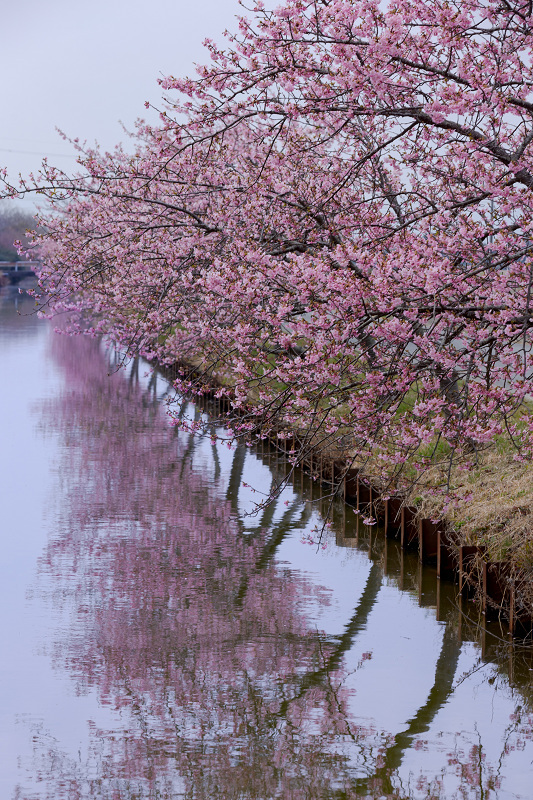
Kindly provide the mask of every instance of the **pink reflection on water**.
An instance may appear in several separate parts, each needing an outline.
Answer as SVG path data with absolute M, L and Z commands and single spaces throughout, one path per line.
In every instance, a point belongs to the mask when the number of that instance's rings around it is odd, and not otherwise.
M 99 747 L 96 772 L 102 785 L 95 794 L 84 794 L 85 778 L 66 758 L 59 774 L 46 776 L 57 797 L 70 797 L 64 786 L 75 787 L 80 796 L 117 797 L 173 797 L 178 786 L 198 797 L 260 796 L 308 797 L 310 781 L 321 795 L 342 773 L 344 740 L 372 739 L 370 726 L 358 727 L 348 720 L 341 659 L 329 675 L 326 665 L 334 647 L 308 620 L 300 598 L 312 595 L 323 599 L 326 593 L 299 574 L 285 574 L 271 557 L 265 557 L 273 531 L 260 529 L 254 535 L 242 535 L 233 497 L 195 462 L 194 455 L 210 441 L 178 434 L 169 425 L 164 412 L 138 385 L 120 373 L 110 378 L 98 342 L 57 336 L 53 341 L 53 356 L 65 372 L 67 390 L 42 411 L 45 424 L 61 430 L 65 445 L 59 472 L 62 513 L 58 530 L 40 564 L 43 575 L 54 576 L 50 584 L 54 602 L 67 610 L 72 621 L 54 650 L 56 667 L 71 672 L 81 692 L 96 686 L 101 702 L 121 712 L 125 727 L 119 731 L 94 731 L 93 747 Z M 135 794 L 121 785 L 131 781 Z

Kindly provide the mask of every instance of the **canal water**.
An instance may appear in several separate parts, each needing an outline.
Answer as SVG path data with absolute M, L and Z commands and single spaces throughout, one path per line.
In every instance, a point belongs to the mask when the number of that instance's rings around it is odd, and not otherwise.
M 170 424 L 166 402 L 173 394 L 168 382 L 137 361 L 118 371 L 97 340 L 59 335 L 32 313 L 32 302 L 8 287 L 0 294 L 1 522 L 0 798 L 7 800 L 124 800 L 186 798 L 213 800 L 310 800 L 328 798 L 531 798 L 533 794 L 533 660 L 529 648 L 512 646 L 500 627 L 484 628 L 475 607 L 457 602 L 455 586 L 443 583 L 375 529 L 359 527 L 353 509 L 338 505 L 319 546 L 315 543 L 327 504 L 318 487 L 297 471 L 276 502 L 258 510 L 258 504 L 287 467 L 272 450 L 227 446 L 222 428 L 191 435 Z M 207 412 L 185 402 L 180 411 L 192 418 Z

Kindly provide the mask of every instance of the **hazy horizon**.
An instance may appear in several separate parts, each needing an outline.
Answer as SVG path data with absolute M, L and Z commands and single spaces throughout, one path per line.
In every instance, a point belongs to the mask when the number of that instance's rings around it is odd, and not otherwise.
M 5 77 L 0 86 L 0 101 L 4 122 L 0 136 L 0 167 L 7 167 L 10 180 L 38 169 L 43 156 L 66 170 L 76 165 L 73 149 L 55 131 L 59 127 L 66 135 L 110 148 L 126 138 L 121 123 L 131 130 L 137 117 L 156 118 L 144 108 L 145 100 L 157 104 L 162 95 L 156 79 L 167 74 L 194 74 L 194 64 L 207 62 L 208 54 L 201 43 L 207 38 L 222 42 L 224 29 L 236 30 L 236 15 L 245 11 L 236 0 L 201 0 L 193 4 L 180 0 L 153 0 L 149 10 L 138 0 L 95 0 L 90 6 L 70 0 L 57 0 L 45 5 L 33 0 L 21 0 L 3 10 L 4 39 L 0 51 L 0 70 Z

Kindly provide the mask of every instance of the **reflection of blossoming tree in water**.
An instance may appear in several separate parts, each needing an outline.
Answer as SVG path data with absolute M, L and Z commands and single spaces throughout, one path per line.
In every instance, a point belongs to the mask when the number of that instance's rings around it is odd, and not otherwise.
M 333 640 L 313 630 L 299 599 L 311 594 L 324 603 L 324 593 L 298 574 L 285 574 L 273 561 L 278 547 L 290 531 L 308 524 L 309 509 L 296 501 L 277 514 L 270 505 L 252 533 L 243 534 L 236 501 L 245 466 L 245 448 L 234 452 L 229 481 L 207 479 L 204 464 L 209 441 L 175 432 L 150 397 L 120 375 L 110 380 L 98 346 L 92 340 L 55 338 L 55 355 L 65 372 L 70 390 L 46 410 L 47 423 L 59 426 L 68 442 L 62 473 L 68 476 L 69 514 L 47 552 L 42 569 L 71 577 L 69 585 L 58 585 L 58 597 L 73 603 L 74 623 L 56 651 L 58 666 L 73 671 L 80 687 L 96 686 L 102 701 L 120 710 L 126 728 L 119 731 L 94 731 L 87 771 L 53 750 L 54 768 L 48 797 L 159 798 L 319 798 L 410 794 L 397 777 L 403 754 L 425 730 L 450 693 L 460 646 L 447 630 L 432 692 L 405 732 L 393 740 L 351 720 L 347 708 L 344 657 L 374 606 L 382 581 L 380 567 L 373 565 L 357 607 L 342 636 Z
M 274 564 L 275 547 L 292 528 L 305 525 L 310 511 L 295 501 L 269 531 L 259 519 L 255 533 L 240 535 L 235 502 L 241 452 L 234 459 L 227 498 L 221 484 L 208 487 L 194 456 L 203 442 L 174 432 L 163 415 L 123 379 L 110 380 L 95 342 L 57 337 L 55 347 L 71 388 L 59 407 L 55 402 L 46 414 L 76 446 L 65 451 L 76 463 L 67 464 L 71 501 L 62 532 L 47 551 L 47 566 L 52 570 L 60 558 L 70 566 L 77 617 L 83 619 L 84 634 L 65 641 L 57 658 L 74 670 L 80 683 L 97 685 L 103 701 L 129 708 L 132 715 L 131 731 L 113 744 L 112 775 L 157 782 L 172 768 L 197 792 L 210 794 L 217 782 L 223 795 L 240 784 L 254 797 L 276 796 L 280 782 L 287 788 L 305 775 L 305 786 L 311 774 L 326 787 L 343 762 L 330 745 L 346 727 L 341 671 L 326 680 L 305 680 L 325 666 L 335 646 L 310 628 L 297 599 L 317 590 L 298 576 L 285 574 Z

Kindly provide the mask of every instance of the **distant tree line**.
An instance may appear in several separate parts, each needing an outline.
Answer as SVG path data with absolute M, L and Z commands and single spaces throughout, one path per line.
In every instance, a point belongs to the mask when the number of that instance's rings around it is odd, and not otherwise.
M 15 242 L 20 241 L 27 246 L 26 235 L 26 230 L 35 228 L 35 223 L 33 214 L 16 207 L 0 204 L 0 261 L 16 261 L 20 259 Z

